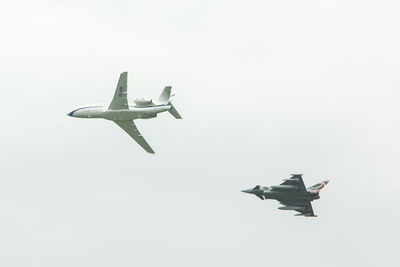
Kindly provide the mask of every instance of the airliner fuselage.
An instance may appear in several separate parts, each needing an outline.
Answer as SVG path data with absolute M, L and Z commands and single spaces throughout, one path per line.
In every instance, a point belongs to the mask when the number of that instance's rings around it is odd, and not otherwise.
M 160 105 L 154 105 L 142 107 L 138 107 L 130 104 L 129 109 L 114 110 L 110 110 L 107 106 L 98 105 L 86 106 L 78 108 L 68 113 L 69 116 L 79 118 L 101 118 L 109 120 L 124 120 L 147 119 L 157 117 L 157 114 L 163 112 L 170 110 L 173 108 L 169 105 L 162 104 Z

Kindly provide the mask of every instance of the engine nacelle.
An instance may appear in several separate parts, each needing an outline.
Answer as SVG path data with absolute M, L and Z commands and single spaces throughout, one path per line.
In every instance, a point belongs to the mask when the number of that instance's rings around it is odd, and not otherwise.
M 153 104 L 152 99 L 138 98 L 137 97 L 134 101 L 135 105 L 138 106 L 142 106 L 140 107 L 151 105 Z

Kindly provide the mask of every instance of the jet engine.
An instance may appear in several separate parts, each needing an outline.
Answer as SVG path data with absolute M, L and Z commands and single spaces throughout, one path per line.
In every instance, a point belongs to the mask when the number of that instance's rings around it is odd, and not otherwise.
M 135 105 L 138 106 L 142 106 L 140 107 L 151 105 L 153 104 L 152 99 L 138 98 L 137 97 L 134 101 Z

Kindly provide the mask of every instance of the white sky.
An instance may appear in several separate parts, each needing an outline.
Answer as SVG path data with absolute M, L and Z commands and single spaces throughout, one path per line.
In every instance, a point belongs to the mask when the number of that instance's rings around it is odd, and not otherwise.
M 0 266 L 172 266 L 383 266 L 398 266 L 400 182 L 399 105 L 400 68 L 399 1 L 294 1 L 39 1 L 1 1 L 0 8 L 1 137 L 0 200 Z M 165 85 L 171 85 L 177 95 L 174 104 L 185 119 L 176 120 L 166 112 L 156 119 L 138 121 L 137 126 L 158 154 L 149 156 L 123 132 L 111 123 L 103 120 L 80 120 L 67 117 L 65 113 L 80 105 L 91 103 L 110 103 L 119 75 L 128 70 L 128 97 L 157 97 Z M 292 173 L 304 173 L 305 185 L 310 186 L 324 179 L 332 181 L 321 193 L 321 199 L 312 203 L 318 218 L 294 217 L 294 212 L 277 210 L 278 202 L 261 200 L 239 191 L 257 185 L 278 184 Z

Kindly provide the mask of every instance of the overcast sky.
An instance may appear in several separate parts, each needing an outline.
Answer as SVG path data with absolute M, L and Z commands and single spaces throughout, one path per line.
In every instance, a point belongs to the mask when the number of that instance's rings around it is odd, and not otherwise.
M 342 0 L 330 1 L 183 1 L 49 1 L 3 1 L 0 5 L 1 156 L 0 181 L 0 267 L 153 266 L 279 266 L 399 266 L 400 210 L 400 128 L 399 121 L 400 73 L 399 1 Z M 157 98 L 164 86 L 171 85 L 176 95 L 174 104 L 184 119 L 178 121 L 166 112 L 155 119 L 136 121 L 137 126 L 157 154 L 147 154 L 125 133 L 109 121 L 76 119 L 64 115 L 81 104 L 110 103 L 120 74 L 128 70 L 128 98 L 142 97 Z M 317 218 L 295 217 L 293 211 L 281 211 L 276 201 L 264 201 L 239 191 L 253 186 L 278 184 L 292 173 L 302 173 L 307 187 L 326 179 L 331 181 L 313 205 Z

